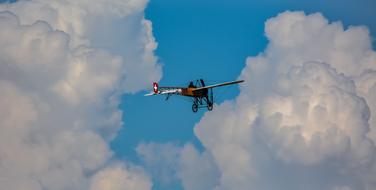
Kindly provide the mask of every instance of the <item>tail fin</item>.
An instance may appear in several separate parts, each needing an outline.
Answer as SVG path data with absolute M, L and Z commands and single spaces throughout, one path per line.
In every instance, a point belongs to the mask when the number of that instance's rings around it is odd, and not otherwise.
M 144 95 L 145 96 L 150 96 L 155 95 L 159 93 L 158 87 L 158 83 L 154 82 L 153 85 L 153 91 L 149 93 Z
M 159 90 L 158 89 L 158 84 L 159 83 L 155 82 L 153 84 L 153 90 L 155 94 L 157 94 Z

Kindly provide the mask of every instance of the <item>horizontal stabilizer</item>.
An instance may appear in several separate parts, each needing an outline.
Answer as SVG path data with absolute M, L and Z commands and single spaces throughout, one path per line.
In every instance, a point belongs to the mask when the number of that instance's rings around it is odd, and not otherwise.
M 150 93 L 144 95 L 144 96 L 148 96 L 157 95 L 157 93 L 152 92 Z

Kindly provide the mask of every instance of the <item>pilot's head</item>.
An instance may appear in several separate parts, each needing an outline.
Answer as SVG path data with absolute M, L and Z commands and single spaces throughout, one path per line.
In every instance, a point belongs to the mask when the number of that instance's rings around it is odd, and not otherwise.
M 190 81 L 189 86 L 190 87 L 194 87 L 193 82 L 194 81 Z

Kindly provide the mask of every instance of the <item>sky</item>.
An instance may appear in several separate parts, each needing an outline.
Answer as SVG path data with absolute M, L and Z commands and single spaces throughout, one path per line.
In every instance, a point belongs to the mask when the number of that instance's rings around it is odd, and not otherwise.
M 288 10 L 293 11 L 303 11 L 309 13 L 321 12 L 330 21 L 341 21 L 345 26 L 356 25 L 366 25 L 373 35 L 376 30 L 376 26 L 373 19 L 376 15 L 374 1 L 286 1 L 282 2 L 268 1 L 246 1 L 242 0 L 230 1 L 182 1 L 156 0 L 149 2 L 144 16 L 153 22 L 153 33 L 158 43 L 156 53 L 163 66 L 163 76 L 159 85 L 170 85 L 185 86 L 191 80 L 202 78 L 213 83 L 237 79 L 245 65 L 245 61 L 248 56 L 254 56 L 260 53 L 267 45 L 264 29 L 265 21 L 281 12 Z M 207 110 L 201 110 L 195 114 L 191 113 L 190 104 L 178 98 L 172 97 L 167 103 L 163 97 L 142 97 L 144 92 L 133 95 L 125 95 L 121 105 L 125 110 L 130 109 L 125 116 L 125 126 L 112 144 L 118 155 L 127 159 L 132 159 L 136 161 L 139 159 L 134 149 L 140 141 L 165 143 L 170 141 L 180 144 L 191 142 L 202 151 L 202 145 L 193 132 L 193 127 L 200 119 Z M 219 90 L 217 103 L 232 99 L 239 94 L 237 86 Z
M 363 1 L 359 2 L 345 1 L 316 2 L 306 1 L 286 1 L 282 3 L 273 1 L 241 1 L 237 0 L 230 3 L 226 1 L 156 1 L 150 1 L 145 11 L 145 17 L 153 21 L 153 33 L 158 43 L 156 53 L 163 68 L 163 76 L 159 85 L 167 85 L 186 86 L 189 81 L 202 78 L 212 83 L 227 81 L 236 79 L 244 66 L 246 57 L 257 55 L 266 47 L 267 41 L 264 34 L 264 24 L 267 19 L 287 10 L 302 10 L 308 13 L 322 12 L 330 21 L 340 21 L 347 25 L 366 25 L 373 34 L 376 28 L 372 18 L 376 15 L 371 1 Z M 123 149 L 122 145 L 135 146 L 140 140 L 164 142 L 171 141 L 181 142 L 192 141 L 198 146 L 200 146 L 192 131 L 192 127 L 202 116 L 205 111 L 201 111 L 197 114 L 191 114 L 190 103 L 174 97 L 169 102 L 161 101 L 165 98 L 158 97 L 144 98 L 141 93 L 134 95 L 126 95 L 121 105 L 131 110 L 129 114 L 128 125 L 125 123 L 124 133 L 119 133 L 119 146 L 115 140 L 115 148 L 120 155 L 129 154 L 134 150 L 130 149 Z M 235 86 L 224 90 L 219 89 L 218 103 L 236 96 L 239 92 Z M 340 3 L 344 6 L 340 9 L 336 6 Z M 144 121 L 145 115 L 149 118 Z
M 374 50 L 376 31 L 376 4 L 373 0 L 350 1 L 305 1 L 289 0 L 285 1 L 205 0 L 150 0 L 124 1 L 120 0 L 76 1 L 58 1 L 32 0 L 28 1 L 0 1 L 0 97 L 0 145 L 0 184 L 8 189 L 123 189 L 296 189 L 367 190 L 376 188 L 376 54 Z M 209 84 L 244 79 L 244 84 L 214 90 L 216 103 L 213 111 L 201 110 L 197 113 L 191 112 L 191 102 L 184 98 L 173 96 L 167 101 L 158 96 L 144 97 L 152 88 L 152 83 L 158 81 L 161 86 L 187 86 L 189 81 L 202 78 Z

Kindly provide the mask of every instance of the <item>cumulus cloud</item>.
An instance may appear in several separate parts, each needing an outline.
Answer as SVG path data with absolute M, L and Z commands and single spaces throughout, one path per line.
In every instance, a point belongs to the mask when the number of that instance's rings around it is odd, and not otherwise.
M 20 1 L 10 4 L 0 4 L 0 85 L 0 181 L 4 189 L 130 189 L 151 189 L 152 184 L 146 172 L 130 163 L 119 163 L 114 157 L 108 144 L 122 125 L 122 112 L 118 108 L 121 94 L 137 91 L 144 88 L 146 84 L 159 79 L 161 75 L 161 70 L 153 53 L 156 46 L 152 33 L 151 23 L 143 18 L 143 11 L 147 1 L 99 1 L 95 3 L 88 1 L 37 1 Z M 95 28 L 100 28 L 105 22 L 95 22 L 96 18 L 108 21 L 115 20 L 119 23 L 128 24 L 126 37 L 114 35 L 95 43 Z M 137 81 L 139 76 L 150 76 L 143 81 L 132 86 L 129 81 Z M 115 38 L 121 38 L 123 49 L 111 43 Z M 108 33 L 115 29 L 106 24 Z M 134 41 L 125 41 L 134 37 Z
M 213 162 L 210 154 L 206 153 L 199 153 L 193 145 L 188 143 L 182 147 L 177 144 L 171 143 L 160 144 L 151 142 L 152 143 L 143 143 L 139 144 L 136 150 L 142 161 L 145 168 L 152 176 L 154 181 L 158 181 L 162 186 L 166 187 L 176 180 L 181 180 L 184 189 L 193 190 L 203 190 L 212 189 L 218 182 L 218 173 L 216 165 Z
M 269 41 L 265 51 L 254 57 L 248 57 L 239 78 L 247 81 L 240 85 L 240 93 L 236 100 L 224 102 L 211 112 L 207 112 L 193 130 L 206 149 L 201 153 L 194 147 L 178 158 L 184 161 L 201 154 L 211 155 L 207 157 L 216 169 L 208 169 L 206 179 L 216 179 L 211 189 L 347 189 L 367 190 L 376 188 L 376 150 L 375 143 L 376 119 L 375 98 L 376 80 L 376 53 L 372 48 L 372 39 L 367 28 L 363 26 L 351 26 L 345 29 L 340 22 L 330 22 L 320 13 L 307 15 L 302 12 L 285 12 L 265 22 L 265 34 Z M 203 180 L 194 178 L 195 173 L 189 174 L 190 169 L 205 161 L 197 158 L 197 162 L 188 162 L 181 172 L 190 175 L 180 175 L 183 184 L 191 180 L 190 185 Z
M 100 171 L 93 177 L 91 186 L 91 190 L 105 190 L 109 189 L 113 190 L 136 189 L 151 189 L 152 185 L 150 180 L 144 180 L 150 178 L 142 169 L 135 167 L 130 168 L 126 168 L 121 164 L 119 164 L 105 169 Z
M 29 25 L 33 24 L 37 21 L 42 21 L 46 22 L 55 30 L 62 31 L 68 35 L 70 39 L 69 46 L 73 49 L 81 46 L 85 46 L 103 49 L 113 54 L 122 55 L 122 79 L 121 86 L 123 91 L 132 93 L 144 89 L 146 85 L 150 85 L 150 81 L 157 81 L 161 75 L 161 70 L 160 66 L 155 64 L 156 58 L 153 52 L 158 47 L 152 34 L 152 23 L 144 18 L 143 12 L 147 4 L 147 0 L 110 0 L 112 1 L 101 0 L 94 3 L 88 0 L 80 1 L 71 0 L 65 1 L 34 0 L 32 1 L 17 1 L 17 3 L 6 4 L 0 5 L 0 10 L 6 10 L 16 14 L 21 25 Z M 148 72 L 148 75 L 140 75 L 139 72 Z
M 375 187 L 375 154 L 375 140 L 371 133 L 376 127 L 374 120 L 374 98 L 373 89 L 375 85 L 373 73 L 376 69 L 376 54 L 372 49 L 372 42 L 367 27 L 350 27 L 345 30 L 340 22 L 329 23 L 320 13 L 306 15 L 302 12 L 284 12 L 266 22 L 265 30 L 269 43 L 265 51 L 257 56 L 248 58 L 240 77 L 247 81 L 241 88 L 240 96 L 233 102 L 222 103 L 214 112 L 208 113 L 195 127 L 195 133 L 212 155 L 220 171 L 221 175 L 217 189 L 248 189 L 252 187 L 262 189 L 278 189 L 283 188 L 296 189 L 364 189 Z

